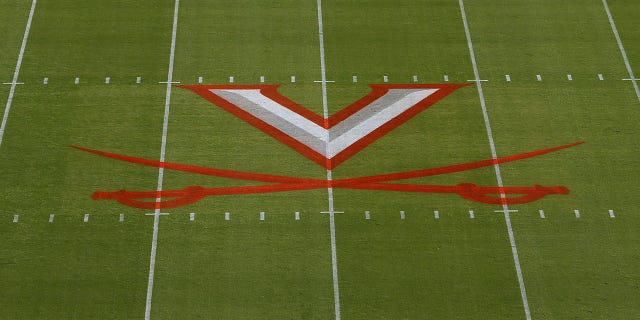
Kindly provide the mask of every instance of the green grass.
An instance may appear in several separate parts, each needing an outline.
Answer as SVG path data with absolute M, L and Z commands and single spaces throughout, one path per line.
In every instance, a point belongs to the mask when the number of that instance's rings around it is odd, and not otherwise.
M 108 159 L 69 148 L 75 145 L 150 159 L 159 158 L 166 85 L 156 83 L 167 79 L 173 2 L 77 1 L 38 2 L 20 78 L 0 153 L 0 319 L 132 319 L 144 317 L 153 218 L 111 200 L 91 200 L 93 191 L 153 191 L 157 187 L 158 169 Z M 533 319 L 617 319 L 638 317 L 639 269 L 636 208 L 639 105 L 628 76 L 600 0 L 510 2 L 482 0 L 465 3 L 475 50 L 483 88 L 499 157 L 582 141 L 582 146 L 499 166 L 507 186 L 564 185 L 572 192 L 517 206 L 511 218 Z M 497 206 L 471 202 L 453 194 L 427 194 L 335 189 L 336 228 L 342 319 L 524 319 L 524 313 L 505 221 Z M 329 221 L 326 189 L 268 194 L 209 197 L 188 206 L 162 210 L 172 215 L 160 217 L 152 319 L 333 319 L 334 304 Z M 173 80 L 193 85 L 201 75 L 206 83 L 226 84 L 233 75 L 237 84 L 257 84 L 262 75 L 283 94 L 320 115 L 322 111 L 321 79 L 316 1 L 217 1 L 181 1 Z M 465 83 L 474 76 L 457 1 L 324 1 L 323 10 L 327 78 L 337 82 L 327 84 L 328 112 L 334 114 L 369 92 L 368 83 L 381 83 L 385 74 L 391 83 L 411 83 L 415 74 L 421 83 L 442 83 L 445 73 L 452 83 Z M 281 143 L 186 89 L 172 89 L 166 161 L 233 170 L 324 179 L 327 171 Z M 445 166 L 491 158 L 491 151 L 475 86 L 460 89 L 402 125 L 333 170 L 335 179 Z M 0 2 L 0 77 L 10 82 L 31 2 Z M 639 62 L 640 32 L 634 27 L 639 6 L 631 0 L 609 1 L 632 66 Z M 209 187 L 251 185 L 256 183 L 165 170 L 163 189 L 168 190 L 194 185 Z M 453 185 L 464 182 L 496 186 L 495 169 L 487 168 L 405 181 L 413 183 Z M 0 103 L 6 104 L 10 86 L 0 86 Z M 545 209 L 547 219 L 538 218 L 538 210 Z M 615 209 L 616 219 L 608 218 L 608 209 Z M 85 213 L 92 214 L 88 224 L 81 221 Z M 53 224 L 47 222 L 50 212 L 57 215 Z M 119 213 L 127 214 L 124 223 L 117 222 Z M 11 223 L 14 214 L 20 214 L 19 224 Z M 266 212 L 266 221 L 258 221 L 260 211 Z M 574 208 L 582 212 L 580 220 L 573 216 Z M 302 220 L 294 221 L 295 211 L 301 212 Z M 469 220 L 468 211 L 474 210 L 477 218 Z

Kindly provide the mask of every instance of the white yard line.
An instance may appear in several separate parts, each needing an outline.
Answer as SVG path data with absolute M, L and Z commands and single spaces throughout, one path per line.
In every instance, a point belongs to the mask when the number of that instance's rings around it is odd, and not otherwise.
M 32 3 L 24 34 L 13 77 L 11 84 L 10 90 L 3 117 L 2 122 L 0 126 L 0 146 L 1 146 L 8 118 L 12 104 L 13 98 L 18 80 L 19 75 L 24 54 L 35 10 L 37 2 L 37 0 L 33 0 Z
M 175 0 L 174 8 L 171 45 L 167 78 L 164 113 L 163 124 L 162 138 L 160 156 L 160 162 L 164 162 L 165 160 L 168 125 L 169 116 L 174 63 L 177 28 L 178 18 L 179 0 Z M 150 257 L 148 281 L 145 314 L 145 320 L 150 320 L 152 300 L 156 256 L 158 231 L 160 212 L 160 208 L 156 208 L 154 212 L 154 221 L 152 243 Z M 162 191 L 163 185 L 163 179 L 164 169 L 161 165 L 158 171 L 157 190 L 158 194 Z M 156 202 L 162 201 L 160 197 L 157 197 Z
M 614 21 L 607 2 L 606 0 L 602 0 L 603 5 L 607 15 L 610 24 L 618 45 L 620 51 L 630 78 L 632 82 L 636 95 L 640 102 L 640 90 L 637 83 L 637 79 L 635 78 L 628 59 L 626 52 L 624 48 L 619 34 Z
M 329 212 L 329 217 L 332 258 L 332 268 L 333 282 L 335 319 L 340 320 L 340 306 L 339 289 L 338 272 L 335 227 L 335 218 L 334 205 L 333 190 L 332 186 L 327 188 Z M 317 0 L 317 14 L 320 52 L 322 98 L 323 106 L 323 114 L 325 119 L 329 118 L 326 84 L 326 70 L 325 59 L 324 40 L 323 29 L 322 6 L 322 0 Z M 327 181 L 332 181 L 332 172 L 329 168 L 327 171 Z M 327 149 L 329 144 L 327 142 Z
M 497 159 L 497 155 L 491 127 L 481 83 L 472 42 L 465 11 L 463 0 L 459 0 L 459 5 L 469 50 L 470 57 L 473 67 L 480 102 L 482 110 L 487 134 L 493 159 Z M 525 314 L 527 320 L 531 319 L 530 311 L 524 282 L 517 249 L 509 214 L 510 211 L 507 204 L 503 204 L 503 210 L 513 257 L 515 267 L 519 284 L 521 296 Z M 496 162 L 494 168 L 498 185 L 500 188 L 504 187 L 499 166 Z M 505 194 L 501 194 L 501 198 L 505 198 Z

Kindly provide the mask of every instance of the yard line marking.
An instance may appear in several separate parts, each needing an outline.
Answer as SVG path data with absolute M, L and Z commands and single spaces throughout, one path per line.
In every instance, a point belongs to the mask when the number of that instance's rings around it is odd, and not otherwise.
M 136 83 L 139 84 L 141 83 L 142 78 L 139 76 L 137 76 L 136 79 Z
M 300 212 L 296 212 L 294 213 L 295 219 L 296 220 L 300 220 Z
M 17 223 L 19 220 L 19 214 L 18 216 L 17 214 L 13 216 L 13 223 Z
M 572 81 L 573 79 L 571 74 L 567 74 L 567 77 L 568 81 Z
M 400 218 L 403 220 L 405 220 L 405 211 L 400 211 Z
M 631 67 L 625 50 L 620 37 L 608 5 L 607 0 L 602 0 L 603 5 L 605 9 L 609 21 L 620 51 L 630 78 L 632 82 L 636 95 L 640 102 L 640 90 L 637 83 L 636 79 L 634 75 Z
M 229 82 L 232 83 L 234 83 L 234 76 L 230 76 L 229 78 Z
M 190 221 L 194 221 L 195 219 L 195 214 L 196 213 L 192 212 L 190 214 L 189 220 L 190 218 Z
M 203 77 L 201 76 L 199 76 L 197 81 L 198 81 L 199 84 L 202 84 L 203 82 Z
M 260 212 L 260 220 L 263 221 L 265 220 L 265 212 Z
M 388 82 L 388 76 L 384 75 L 386 76 L 383 76 L 383 80 L 385 83 Z
M 8 98 L 6 104 L 2 122 L 0 125 L 0 147 L 2 143 L 8 117 L 12 104 L 13 98 L 18 80 L 19 75 L 22 62 L 24 55 L 34 13 L 36 6 L 37 0 L 33 0 L 32 3 L 23 38 L 12 80 Z
M 541 219 L 545 219 L 545 214 L 544 210 L 539 210 L 539 215 Z
M 48 222 L 51 223 L 54 221 L 54 214 L 50 214 Z
M 365 211 L 365 218 L 366 220 L 370 220 L 370 213 L 369 211 Z
M 263 83 L 265 82 L 265 77 L 264 76 L 260 76 L 260 82 Z
M 225 212 L 225 220 L 228 221 L 230 220 L 230 214 L 229 212 Z
M 147 213 L 144 215 L 149 216 L 156 216 L 154 215 L 167 216 L 171 214 L 169 213 L 157 213 L 157 215 L 154 211 L 154 213 Z
M 522 272 L 520 264 L 514 235 L 510 219 L 509 209 L 505 200 L 502 205 L 511 248 L 519 285 L 525 316 L 527 320 L 531 320 L 531 316 L 527 296 Z M 493 159 L 497 159 L 497 153 L 493 137 L 482 86 L 482 82 L 476 82 L 478 94 L 485 124 L 485 127 L 489 141 L 492 157 Z M 472 41 L 464 7 L 463 0 L 459 0 L 459 5 L 470 57 L 474 72 L 475 79 L 480 81 L 480 77 L 473 47 Z M 500 170 L 499 163 L 494 163 L 494 169 L 499 189 L 504 187 Z M 505 194 L 501 192 L 500 196 L 503 200 L 506 198 Z
M 80 78 L 78 77 L 76 77 L 74 81 L 74 84 L 77 85 L 80 83 Z
M 580 218 L 580 214 L 579 210 L 575 209 L 577 210 L 574 210 L 574 213 L 576 218 Z
M 474 79 L 470 80 L 467 80 L 467 82 L 487 82 L 490 80 L 478 79 Z
M 331 80 L 316 80 L 312 82 L 316 83 L 334 83 L 337 81 Z
M 600 81 L 604 80 L 603 74 L 598 74 L 598 78 Z
M 473 210 L 469 210 L 469 215 L 470 219 L 474 219 L 475 217 L 474 211 Z
M 354 76 L 356 75 L 352 76 L 352 82 L 356 83 L 357 81 L 358 83 L 358 76 Z
M 413 82 L 418 82 L 418 76 L 417 75 L 413 75 Z
M 46 76 L 43 80 L 43 84 L 46 84 L 44 85 L 48 84 L 49 78 L 47 77 Z
M 640 80 L 640 79 L 630 78 L 625 78 L 620 80 L 627 81 L 635 81 Z
M 119 216 L 119 222 L 124 222 L 125 216 L 125 215 L 121 213 Z
M 449 81 L 449 76 L 448 75 L 444 75 L 444 81 L 447 82 Z
M 518 212 L 518 210 L 508 209 L 503 209 L 501 210 L 496 210 L 493 212 L 505 213 Z
M 25 83 L 21 82 L 15 82 L 17 83 L 11 82 L 4 82 L 3 85 L 22 85 Z
M 538 74 L 537 76 L 536 74 L 537 81 L 542 81 L 542 76 Z
M 297 82 L 296 81 L 296 76 L 291 76 L 290 78 L 290 82 L 293 83 Z
M 105 84 L 110 84 L 110 77 L 106 77 L 105 80 Z
M 510 75 L 506 74 L 508 75 L 505 75 L 505 78 L 507 82 L 511 82 L 511 78 Z
M 154 279 L 158 232 L 160 213 L 160 207 L 158 203 L 161 201 L 161 194 L 163 187 L 164 166 L 160 166 L 158 170 L 156 206 L 154 213 L 153 231 L 149 267 L 148 281 L 145 311 L 145 320 L 149 320 L 151 313 L 152 299 Z M 165 160 L 167 137 L 172 85 L 173 81 L 173 74 L 175 51 L 177 31 L 179 4 L 179 0 L 175 0 L 174 9 L 172 31 L 172 35 L 166 85 L 165 103 L 160 157 L 159 161 L 164 162 Z
M 612 209 L 608 210 L 608 211 L 610 218 L 615 218 L 614 210 L 610 210 Z
M 179 84 L 182 82 L 176 81 L 161 81 L 157 83 L 162 84 L 169 84 L 167 85 L 174 84 Z
M 334 208 L 333 188 L 331 187 L 332 175 L 332 171 L 328 168 L 326 175 L 328 184 L 327 187 L 327 193 L 329 212 L 330 235 L 331 243 L 332 273 L 333 282 L 334 304 L 335 320 L 340 320 L 341 316 L 340 309 L 339 286 L 336 241 L 335 219 Z M 327 97 L 325 53 L 324 44 L 322 9 L 322 0 L 317 0 L 318 42 L 319 40 L 319 46 L 321 77 L 322 82 L 321 85 L 324 120 L 329 118 Z M 327 153 L 329 152 L 327 143 Z
M 439 219 L 440 218 L 439 213 L 439 211 L 434 211 L 434 217 L 435 219 Z
M 83 220 L 84 223 L 87 223 L 89 221 L 89 217 L 90 215 L 89 214 L 85 214 Z

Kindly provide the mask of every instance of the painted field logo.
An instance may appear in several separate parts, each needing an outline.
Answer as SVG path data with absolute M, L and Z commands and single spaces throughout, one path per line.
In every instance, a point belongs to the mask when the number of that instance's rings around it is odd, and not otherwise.
M 276 85 L 194 85 L 178 86 L 192 91 L 290 147 L 309 159 L 329 170 L 333 169 L 367 146 L 448 95 L 466 84 L 411 84 L 407 85 L 371 85 L 371 93 L 330 117 L 321 117 L 278 93 Z M 271 183 L 267 185 L 211 188 L 191 186 L 181 190 L 94 192 L 93 199 L 111 199 L 132 207 L 149 209 L 178 207 L 194 203 L 208 196 L 276 192 L 325 188 L 340 188 L 431 193 L 455 193 L 466 199 L 487 204 L 517 204 L 531 202 L 550 194 L 569 194 L 568 189 L 562 186 L 504 187 L 489 186 L 483 187 L 468 183 L 453 185 L 425 185 L 390 183 L 394 181 L 470 170 L 529 158 L 582 144 L 578 142 L 567 145 L 504 157 L 442 167 L 364 177 L 333 180 L 325 180 L 283 176 L 209 168 L 144 159 L 74 146 L 73 148 L 114 159 L 142 165 L 205 175 Z

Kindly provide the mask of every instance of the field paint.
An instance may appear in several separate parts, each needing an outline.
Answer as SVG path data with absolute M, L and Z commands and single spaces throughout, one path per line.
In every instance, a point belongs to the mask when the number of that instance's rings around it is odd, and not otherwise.
M 580 218 L 580 214 L 579 210 L 575 209 L 577 210 L 574 210 L 574 214 L 576 218 Z
M 511 82 L 511 78 L 510 75 L 506 74 L 508 75 L 505 75 L 505 78 L 507 82 Z
M 603 74 L 598 74 L 598 78 L 600 81 L 604 80 Z
M 400 211 L 400 217 L 403 221 L 405 218 L 405 211 Z
M 434 217 L 435 219 L 439 219 L 440 218 L 439 211 L 434 211 Z
M 195 213 L 193 212 L 191 212 L 189 216 L 190 221 L 194 221 L 195 219 Z
M 13 223 L 17 223 L 19 220 L 19 214 L 18 216 L 17 214 L 13 216 Z
M 200 76 L 198 78 L 198 83 L 201 84 L 203 83 L 203 78 L 204 77 Z
M 263 221 L 265 220 L 265 212 L 260 212 L 260 220 Z
M 297 82 L 296 81 L 296 76 L 291 76 L 290 78 L 290 82 L 293 83 Z
M 43 80 L 43 84 L 46 84 L 44 85 L 48 84 L 49 78 L 47 77 L 46 76 Z
M 539 210 L 539 215 L 541 219 L 544 219 L 545 218 L 545 214 L 544 210 Z
M 48 222 L 51 223 L 54 221 L 54 216 L 55 216 L 54 214 L 50 214 Z
M 89 214 L 85 214 L 83 219 L 83 223 L 84 221 L 85 223 L 89 221 L 89 216 L 90 216 Z
M 620 37 L 613 18 L 608 5 L 607 0 L 602 0 L 603 5 L 605 9 L 609 21 L 620 51 L 630 78 L 632 82 L 636 95 L 640 102 L 640 90 L 639 88 L 631 67 L 625 50 Z
M 139 84 L 141 83 L 142 78 L 139 76 L 137 76 L 136 79 L 136 83 Z
M 386 76 L 383 76 L 383 80 L 385 83 L 388 82 L 388 76 L 384 75 Z
M 475 217 L 474 211 L 473 210 L 469 210 L 469 215 L 470 219 L 474 219 Z
M 356 75 L 352 76 L 352 82 L 356 83 L 357 81 L 358 83 L 358 76 L 354 76 Z
M 568 81 L 572 81 L 573 79 L 571 74 L 567 74 L 567 77 Z
M 229 78 L 229 82 L 232 83 L 234 83 L 234 76 L 230 76 Z
M 336 239 L 335 220 L 334 207 L 333 188 L 331 187 L 332 175 L 332 171 L 327 169 L 326 177 L 328 182 L 327 193 L 329 212 L 330 238 L 331 242 L 332 275 L 333 281 L 334 304 L 335 320 L 341 320 L 340 305 L 340 301 L 337 258 Z M 324 119 L 328 119 L 329 115 L 327 98 L 326 73 L 325 53 L 324 44 L 323 24 L 322 11 L 322 0 L 317 0 L 317 12 L 318 34 L 321 76 L 322 82 L 321 87 L 322 93 L 323 113 Z
M 13 98 L 18 80 L 22 62 L 24 55 L 34 13 L 36 6 L 37 0 L 33 0 L 32 3 L 23 38 L 12 80 L 8 98 L 6 104 L 2 122 L 0 125 L 0 147 L 2 143 L 8 117 L 12 104 Z
M 110 84 L 110 77 L 106 77 L 105 80 L 105 84 Z
M 444 75 L 444 81 L 447 82 L 449 81 L 449 76 L 448 75 Z
M 537 81 L 542 81 L 542 76 L 538 74 L 537 76 L 536 74 Z
M 171 44 L 170 48 L 169 63 L 167 74 L 167 78 L 165 98 L 165 103 L 160 157 L 159 161 L 164 162 L 165 160 L 167 137 L 170 106 L 175 52 L 177 31 L 179 4 L 179 0 L 175 0 L 173 19 Z M 154 216 L 152 241 L 149 265 L 148 283 L 147 290 L 145 312 L 145 320 L 150 320 L 155 269 L 159 221 L 160 215 L 160 206 L 156 205 Z M 163 188 L 164 167 L 160 166 L 158 170 L 157 189 L 158 196 L 155 200 L 157 204 L 161 200 L 160 195 Z
M 260 76 L 260 82 L 263 83 L 265 82 L 265 77 L 264 76 Z
M 295 219 L 296 220 L 300 220 L 300 212 L 296 212 L 294 213 Z
M 124 222 L 125 216 L 122 212 L 119 216 L 119 222 Z
M 612 209 L 608 210 L 608 211 L 610 218 L 615 218 L 614 210 L 610 210 Z
M 25 83 L 21 82 L 15 82 L 17 83 L 10 82 L 1 83 L 4 85 L 14 85 L 12 84 L 18 85 L 22 85 Z
M 230 220 L 230 214 L 229 212 L 225 212 L 225 220 L 228 221 Z
M 365 218 L 366 220 L 370 220 L 370 213 L 369 211 L 365 211 Z
M 418 76 L 417 75 L 413 75 L 413 82 L 418 82 Z
M 513 258 L 518 280 L 525 316 L 527 320 L 531 320 L 531 316 L 523 276 L 519 260 L 517 248 L 511 223 L 509 209 L 507 204 L 503 201 L 503 209 Z M 497 153 L 494 141 L 489 117 L 487 112 L 486 103 L 482 87 L 482 82 L 476 82 L 478 94 L 483 115 L 486 130 L 493 159 L 497 159 Z M 471 61 L 476 81 L 481 79 L 479 73 L 467 20 L 463 0 L 459 0 L 459 5 Z M 500 170 L 499 163 L 494 163 L 494 169 L 499 189 L 504 187 Z M 503 200 L 506 198 L 505 194 L 501 192 L 500 196 Z
M 80 78 L 78 77 L 76 77 L 74 81 L 74 84 L 78 85 L 80 82 Z

